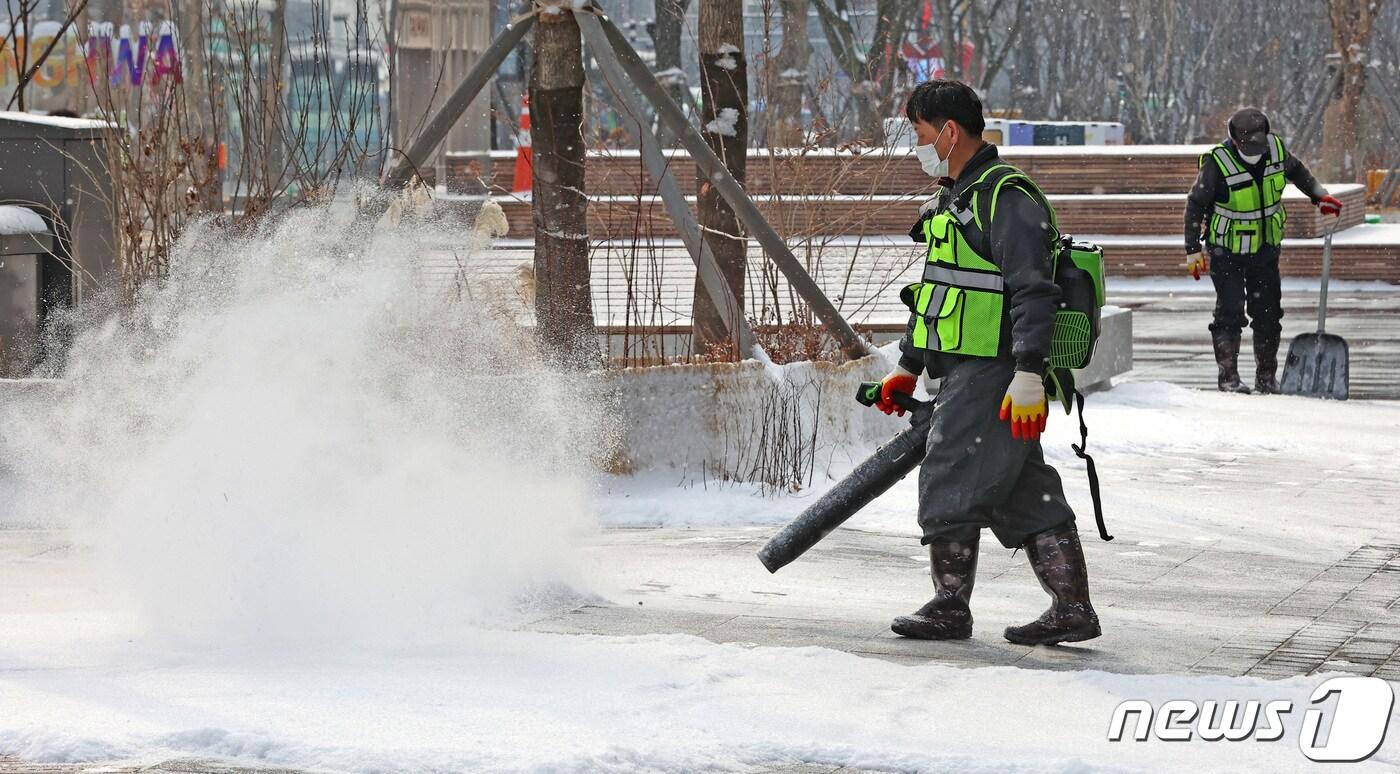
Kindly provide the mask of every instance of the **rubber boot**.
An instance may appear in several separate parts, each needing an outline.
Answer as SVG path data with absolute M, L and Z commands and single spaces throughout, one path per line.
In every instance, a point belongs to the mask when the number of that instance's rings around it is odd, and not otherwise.
M 1101 636 L 1100 624 L 1089 597 L 1086 565 L 1077 530 L 1072 523 L 1036 534 L 1023 546 L 1041 586 L 1053 597 L 1051 607 L 1035 621 L 1023 626 L 1006 628 L 1004 637 L 1013 643 L 1029 645 L 1084 641 Z
M 1237 365 L 1241 336 L 1239 332 L 1215 331 L 1212 336 L 1215 356 L 1219 371 L 1218 378 L 1219 391 L 1248 394 L 1250 389 L 1240 382 Z
M 936 592 L 932 599 L 912 615 L 898 617 L 892 622 L 891 630 L 898 635 L 909 638 L 930 640 L 965 639 L 971 636 L 973 620 L 969 605 L 978 559 L 978 538 L 969 541 L 936 541 L 930 544 L 931 572 Z
M 1275 334 L 1260 335 L 1256 334 L 1254 338 L 1254 352 L 1256 363 L 1256 369 L 1255 392 L 1259 394 L 1280 394 L 1281 390 L 1276 377 L 1277 369 L 1277 357 L 1280 341 L 1279 335 Z

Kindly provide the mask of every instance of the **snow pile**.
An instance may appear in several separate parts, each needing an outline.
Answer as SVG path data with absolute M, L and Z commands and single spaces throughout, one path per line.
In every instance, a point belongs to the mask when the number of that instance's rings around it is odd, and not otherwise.
M 0 643 L 4 655 L 48 668 L 7 669 L 0 705 L 0 751 L 33 761 L 138 760 L 219 756 L 254 763 L 359 772 L 485 771 L 709 771 L 797 761 L 883 770 L 985 772 L 1297 770 L 1307 763 L 1296 742 L 1302 713 L 1320 676 L 1274 682 L 1202 676 L 1139 676 L 992 668 L 961 669 L 938 665 L 904 666 L 817 648 L 777 649 L 714 644 L 682 635 L 615 638 L 487 631 L 456 648 L 398 658 L 268 659 L 253 663 L 166 662 L 129 658 L 101 647 L 60 657 L 37 650 L 38 638 L 27 635 Z M 1170 699 L 1292 700 L 1285 738 L 1277 742 L 1107 742 L 1114 707 L 1129 698 L 1161 703 Z M 1356 771 L 1385 770 L 1397 761 L 1386 748 Z
M 18 122 L 74 130 L 89 130 L 116 129 L 115 125 L 102 120 L 37 114 L 17 111 L 0 111 L 0 121 Z
M 14 205 L 0 205 L 0 235 L 41 234 L 47 234 L 48 230 L 39 214 L 28 208 Z
M 907 426 L 907 422 L 858 405 L 853 399 L 860 383 L 880 380 L 898 354 L 889 348 L 882 353 L 845 363 L 803 362 L 780 365 L 755 361 L 680 365 L 621 370 L 611 376 L 618 399 L 626 471 L 641 473 L 646 480 L 655 472 L 673 488 L 678 479 L 684 484 L 705 487 L 707 483 L 767 481 L 780 489 L 806 488 L 809 477 L 821 481 L 832 466 L 842 471 L 871 448 Z M 610 511 L 605 518 L 616 519 L 618 514 Z
M 740 116 L 739 111 L 734 108 L 721 108 L 716 118 L 705 125 L 705 131 L 712 133 L 732 137 L 737 136 L 737 126 Z
M 97 321 L 76 341 L 53 396 L 0 406 L 0 468 L 7 469 L 17 498 L 0 503 L 0 523 L 67 527 L 99 566 L 99 583 L 135 607 L 147 629 L 202 647 L 281 646 L 298 642 L 412 641 L 513 608 L 521 599 L 575 580 L 573 543 L 590 525 L 588 471 L 608 449 L 600 412 L 582 389 L 533 362 L 525 336 L 490 314 L 489 304 L 422 306 L 413 261 L 430 229 L 374 231 L 352 227 L 349 211 L 339 206 L 297 212 L 275 229 L 242 237 L 196 229 L 179 245 L 166 281 L 150 286 L 129 315 Z
M 673 67 L 656 72 L 655 76 L 660 83 L 667 86 L 678 84 L 683 84 L 688 80 L 688 76 L 682 69 Z
M 1260 508 L 1253 486 L 1227 485 L 1226 480 L 1236 465 L 1285 471 L 1300 467 L 1327 471 L 1335 483 L 1365 480 L 1381 461 L 1393 460 L 1400 427 L 1400 406 L 1393 402 L 1349 401 L 1344 403 L 1286 396 L 1234 396 L 1153 382 L 1129 383 L 1087 396 L 1084 416 L 1089 428 L 1089 453 L 1095 457 L 1109 529 L 1140 540 L 1190 533 L 1243 542 L 1254 550 L 1267 543 L 1282 551 L 1295 550 L 1291 535 L 1278 532 L 1280 518 L 1313 521 L 1316 513 Z M 849 426 L 831 420 L 822 423 L 822 450 L 812 486 L 790 496 L 761 496 L 757 487 L 659 473 L 609 479 L 601 518 L 610 526 L 683 527 L 736 527 L 787 523 L 907 423 L 859 406 L 844 389 L 829 389 L 823 393 L 822 415 L 848 416 Z M 1084 466 L 1070 447 L 1079 441 L 1078 420 L 1054 407 L 1043 442 L 1046 458 L 1057 467 L 1084 534 L 1091 534 L 1093 521 Z M 917 476 L 912 474 L 850 519 L 842 528 L 916 535 Z M 1308 531 L 1313 543 L 1348 547 L 1375 538 L 1365 526 L 1333 524 L 1329 529 Z M 690 437 L 692 422 L 681 415 L 676 436 Z M 676 496 L 678 480 L 687 490 L 684 496 Z
M 728 71 L 735 71 L 738 66 L 738 62 L 734 55 L 742 55 L 742 51 L 736 46 L 730 43 L 723 43 L 718 49 L 716 53 L 719 55 L 715 61 L 716 66 Z

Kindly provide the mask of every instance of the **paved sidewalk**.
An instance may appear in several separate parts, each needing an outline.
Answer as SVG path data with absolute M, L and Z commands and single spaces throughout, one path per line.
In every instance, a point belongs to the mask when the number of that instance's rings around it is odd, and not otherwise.
M 1368 543 L 1343 554 L 1297 558 L 1222 549 L 1205 542 L 1146 546 L 1085 540 L 1093 591 L 1105 631 L 1103 638 L 1076 646 L 1027 648 L 1004 641 L 1000 629 L 1036 617 L 1048 602 L 1021 555 L 984 543 L 974 601 L 975 631 L 972 640 L 940 643 L 905 640 L 888 632 L 889 618 L 917 608 L 931 593 L 923 551 L 911 537 L 847 530 L 836 532 L 800 561 L 769 578 L 753 556 L 772 530 L 621 530 L 609 532 L 598 549 L 604 562 L 626 556 L 629 585 L 610 605 L 591 605 L 537 621 L 530 627 L 538 631 L 616 635 L 687 633 L 716 641 L 778 646 L 819 646 L 911 664 L 934 662 L 965 666 L 1010 666 L 1051 669 L 1095 669 L 1123 673 L 1202 673 L 1278 678 L 1331 670 L 1400 680 L 1400 543 Z
M 1203 279 L 1200 292 L 1182 293 L 1140 290 L 1110 291 L 1109 302 L 1133 310 L 1134 336 L 1134 370 L 1129 378 L 1138 381 L 1164 381 L 1190 387 L 1215 390 L 1216 372 L 1208 330 L 1215 297 Z M 1351 396 L 1355 399 L 1400 399 L 1400 291 L 1339 291 L 1334 288 L 1329 293 L 1327 331 L 1344 337 L 1349 344 Z M 1284 293 L 1283 339 L 1280 350 L 1280 369 L 1293 336 L 1317 330 L 1318 292 L 1289 290 Z M 1253 359 L 1250 331 L 1244 333 L 1240 363 L 1241 376 L 1252 385 Z
M 604 634 L 688 633 L 717 641 L 782 646 L 819 646 L 911 664 L 935 662 L 969 666 L 1005 665 L 1051 669 L 1096 669 L 1120 673 L 1201 673 L 1272 678 L 1336 671 L 1400 680 L 1400 527 L 1393 504 L 1400 501 L 1400 477 L 1341 452 L 1321 458 L 1304 444 L 1275 451 L 1142 450 L 1135 459 L 1123 450 L 1099 460 L 1112 543 L 1099 540 L 1083 503 L 1077 503 L 1094 596 L 1105 636 L 1076 646 L 1028 648 L 1004 641 L 1002 629 L 1034 619 L 1049 603 L 1022 554 L 1005 550 L 984 532 L 973 610 L 975 636 L 966 642 L 919 642 L 896 637 L 887 629 L 891 618 L 918 608 L 931 594 L 926 551 L 913 534 L 915 492 L 908 479 L 882 498 L 880 506 L 909 513 L 911 532 L 863 531 L 859 515 L 775 576 L 765 571 L 754 554 L 778 527 L 722 529 L 618 529 L 603 531 L 593 549 L 597 564 L 616 577 L 617 588 L 606 595 L 613 604 L 590 606 L 533 622 L 539 631 Z M 1081 498 L 1082 472 L 1065 470 L 1068 486 Z
M 1133 496 L 1147 502 L 1183 489 L 1183 474 L 1205 492 L 1219 488 L 1226 514 L 1242 508 L 1279 509 L 1278 524 L 1266 533 L 1216 517 L 1155 522 L 1117 504 L 1109 523 L 1120 538 L 1106 544 L 1084 530 L 1092 587 L 1105 630 L 1103 638 L 1073 646 L 1028 648 L 1003 641 L 1001 628 L 1035 618 L 1048 602 L 1022 557 L 984 539 L 974 604 L 975 636 L 969 641 L 940 643 L 900 640 L 887 631 L 889 617 L 916 609 L 930 593 L 925 552 L 912 534 L 842 528 L 776 576 L 765 571 L 753 555 L 777 527 L 705 529 L 606 529 L 595 535 L 587 553 L 613 587 L 597 589 L 610 601 L 541 617 L 524 626 L 535 631 L 614 636 L 685 633 L 716 641 L 787 647 L 819 646 L 903 664 L 939 663 L 962 667 L 1005 666 L 1048 670 L 1093 669 L 1119 673 L 1188 673 L 1279 678 L 1327 671 L 1374 675 L 1400 683 L 1400 525 L 1394 518 L 1400 483 L 1391 471 L 1370 469 L 1368 460 L 1316 466 L 1284 449 L 1265 460 L 1206 454 L 1131 468 L 1103 464 L 1107 491 L 1123 492 L 1130 477 Z M 0 758 L 0 774 L 243 774 L 287 770 L 238 767 L 217 761 L 180 759 L 149 765 L 45 765 Z M 52 550 L 50 534 L 2 532 L 6 552 L 27 555 Z M 830 774 L 851 769 L 780 763 L 762 771 L 790 774 Z M 899 508 L 913 499 L 906 481 L 889 494 Z M 1314 546 L 1307 535 L 1323 528 L 1335 537 Z

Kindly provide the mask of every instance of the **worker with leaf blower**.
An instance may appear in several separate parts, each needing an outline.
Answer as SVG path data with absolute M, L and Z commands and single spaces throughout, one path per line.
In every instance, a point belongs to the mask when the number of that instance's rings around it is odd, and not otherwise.
M 915 613 L 894 619 L 892 631 L 919 640 L 970 638 L 973 622 L 969 602 L 975 579 L 981 527 L 988 526 L 1005 548 L 1024 548 L 1038 579 L 1054 601 L 1037 621 L 1005 629 L 1006 639 L 1027 645 L 1089 640 L 1100 635 L 1100 625 L 1089 596 L 1086 564 L 1075 522 L 1057 471 L 1045 462 L 1039 439 L 1048 418 L 1046 379 L 1061 292 L 1054 279 L 1057 234 L 1053 208 L 1030 179 L 1001 160 L 995 146 L 983 141 L 984 116 L 980 99 L 969 86 L 949 79 L 920 83 L 907 102 L 906 113 L 918 135 L 916 151 L 923 170 L 943 185 L 910 234 L 929 248 L 922 281 L 905 287 L 900 297 L 912 311 L 898 367 L 881 381 L 876 405 L 886 413 L 899 412 L 923 372 L 943 381 L 933 403 L 924 458 L 919 472 L 919 520 L 930 555 L 935 596 Z
M 1250 393 L 1238 374 L 1238 359 L 1247 312 L 1253 333 L 1253 347 L 1256 364 L 1254 391 L 1263 394 L 1280 393 L 1277 373 L 1282 311 L 1279 261 L 1286 217 L 1281 197 L 1287 182 L 1295 184 L 1324 215 L 1340 216 L 1342 206 L 1286 148 L 1281 137 L 1270 132 L 1269 118 L 1257 108 L 1242 108 L 1228 122 L 1228 138 L 1200 157 L 1198 178 L 1188 196 L 1185 214 L 1185 245 L 1190 273 L 1198 281 L 1202 272 L 1209 272 L 1217 297 L 1210 329 L 1218 372 L 1218 388 L 1223 392 Z

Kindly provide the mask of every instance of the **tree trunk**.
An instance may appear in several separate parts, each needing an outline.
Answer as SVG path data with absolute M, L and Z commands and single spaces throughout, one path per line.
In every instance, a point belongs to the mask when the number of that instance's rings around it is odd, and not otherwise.
M 186 55 L 187 63 L 182 73 L 182 83 L 188 103 L 194 111 L 202 133 L 209 128 L 208 124 L 213 121 L 211 100 L 209 100 L 206 56 L 207 46 L 204 17 L 204 1 L 200 0 L 183 6 L 179 15 L 179 27 L 180 43 Z
M 282 191 L 285 166 L 281 120 L 284 113 L 282 87 L 284 56 L 284 49 L 287 43 L 286 14 L 288 0 L 275 0 L 270 18 L 269 56 L 263 89 L 263 147 L 267 201 L 271 202 Z
M 774 63 L 775 75 L 770 75 L 768 138 L 770 147 L 803 145 L 804 126 L 802 115 L 806 77 L 810 61 L 810 43 L 808 35 L 808 0 L 779 0 L 782 17 L 782 44 Z
M 204 16 L 204 0 L 197 0 L 184 6 L 180 19 L 179 35 L 189 63 L 183 73 L 182 86 L 193 126 L 189 127 L 198 139 L 208 167 L 197 170 L 195 181 L 200 186 L 196 193 L 207 212 L 222 212 L 222 179 L 217 163 L 218 149 L 224 123 L 222 99 L 215 99 L 211 90 L 218 78 L 211 78 L 209 71 L 207 25 Z
M 654 7 L 655 21 L 652 34 L 655 52 L 655 68 L 659 79 L 675 102 L 684 110 L 687 102 L 685 96 L 688 86 L 682 64 L 682 30 L 690 0 L 655 0 Z M 677 144 L 673 133 L 663 126 L 657 126 L 657 133 L 663 147 L 673 147 Z
M 530 73 L 529 93 L 533 158 L 533 200 L 536 337 L 541 350 L 552 362 L 577 371 L 595 368 L 601 363 L 602 355 L 593 318 L 588 254 L 587 203 L 584 178 L 586 150 L 582 135 L 584 70 L 579 26 L 564 1 L 559 13 L 542 13 L 534 30 L 534 58 Z
M 940 28 L 940 48 L 942 55 L 944 79 L 962 80 L 962 63 L 960 37 L 955 26 L 954 14 L 951 0 L 937 0 L 935 5 L 937 9 L 935 22 Z
M 702 0 L 699 17 L 699 50 L 702 102 L 700 123 L 707 141 L 737 181 L 743 185 L 746 175 L 748 82 L 744 48 L 742 0 Z M 704 238 L 715 255 L 722 273 L 743 307 L 747 247 L 736 214 L 707 178 L 697 177 L 697 207 Z M 721 355 L 734 360 L 737 350 L 717 309 L 697 278 L 693 299 L 693 352 L 697 354 Z
M 1328 181 L 1353 182 L 1358 179 L 1358 114 L 1366 78 L 1367 50 L 1375 17 L 1380 13 L 1383 0 L 1330 0 L 1333 52 L 1341 56 L 1342 78 L 1340 91 L 1332 94 L 1324 115 L 1323 137 L 1324 141 L 1322 170 Z

